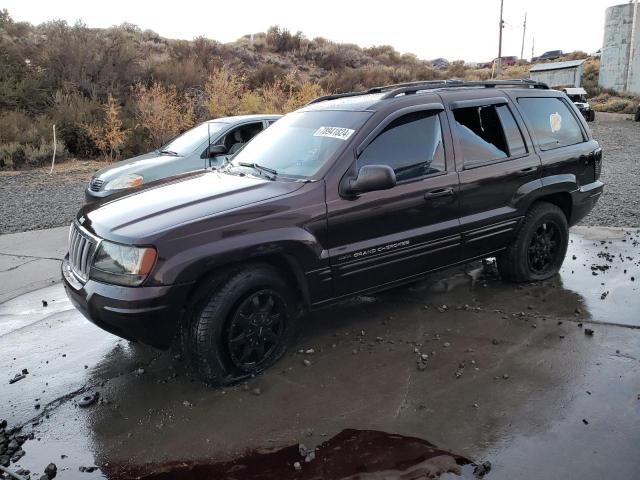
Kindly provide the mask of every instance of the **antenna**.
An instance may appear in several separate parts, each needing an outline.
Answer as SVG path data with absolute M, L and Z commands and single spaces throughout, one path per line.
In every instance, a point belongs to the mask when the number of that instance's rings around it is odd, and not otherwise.
M 205 169 L 209 167 L 210 165 L 210 149 L 211 145 L 210 128 L 210 123 L 211 122 L 207 121 L 208 145 L 207 152 L 207 154 L 205 160 Z

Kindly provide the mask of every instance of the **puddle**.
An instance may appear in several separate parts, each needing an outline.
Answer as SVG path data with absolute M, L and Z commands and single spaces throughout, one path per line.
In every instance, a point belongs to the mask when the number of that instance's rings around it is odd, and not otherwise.
M 479 467 L 467 458 L 438 448 L 427 441 L 417 438 L 391 434 L 379 431 L 346 429 L 314 449 L 307 449 L 304 445 L 298 444 L 268 451 L 254 451 L 234 460 L 215 463 L 201 462 L 189 463 L 179 462 L 135 468 L 111 465 L 103 470 L 108 479 L 119 480 L 137 479 L 144 480 L 188 480 L 229 478 L 234 480 L 287 479 L 312 479 L 377 480 L 433 478 L 446 479 L 462 478 L 467 479 L 481 478 Z
M 67 297 L 61 284 L 56 284 L 15 298 L 6 302 L 0 304 L 0 337 L 8 334 L 17 330 L 39 322 L 46 318 L 65 311 L 74 310 L 73 306 Z
M 617 229 L 604 229 L 584 232 L 580 229 L 576 229 L 576 233 L 572 233 L 571 241 L 561 273 L 562 287 L 579 294 L 584 300 L 585 306 L 593 321 L 606 323 L 640 327 L 640 233 L 636 231 L 625 231 Z

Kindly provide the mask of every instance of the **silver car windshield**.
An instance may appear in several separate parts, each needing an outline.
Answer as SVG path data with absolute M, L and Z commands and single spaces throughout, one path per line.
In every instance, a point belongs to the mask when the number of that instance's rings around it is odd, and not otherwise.
M 187 131 L 170 141 L 158 150 L 164 152 L 175 155 L 182 156 L 189 155 L 202 145 L 208 143 L 208 139 L 214 140 L 219 132 L 220 132 L 228 125 L 224 123 L 206 122 Z
M 259 134 L 234 157 L 228 169 L 245 168 L 251 164 L 269 170 L 283 176 L 298 178 L 310 178 L 315 174 L 346 145 L 352 136 L 364 123 L 371 114 L 370 112 L 336 111 L 308 111 L 290 113 Z

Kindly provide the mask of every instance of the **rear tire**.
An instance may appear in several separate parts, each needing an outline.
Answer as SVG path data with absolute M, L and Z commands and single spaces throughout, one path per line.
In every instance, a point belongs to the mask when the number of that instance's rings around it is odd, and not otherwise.
M 230 272 L 226 280 L 217 283 L 214 289 L 204 294 L 200 305 L 196 307 L 188 325 L 188 341 L 192 357 L 191 362 L 202 380 L 211 385 L 227 385 L 260 373 L 275 363 L 285 352 L 294 334 L 295 312 L 295 299 L 289 287 L 276 269 L 266 264 L 248 265 Z
M 534 203 L 526 214 L 515 239 L 505 252 L 497 257 L 498 270 L 502 278 L 507 281 L 518 282 L 538 281 L 547 279 L 557 274 L 564 260 L 568 244 L 568 223 L 564 213 L 558 206 L 545 202 Z

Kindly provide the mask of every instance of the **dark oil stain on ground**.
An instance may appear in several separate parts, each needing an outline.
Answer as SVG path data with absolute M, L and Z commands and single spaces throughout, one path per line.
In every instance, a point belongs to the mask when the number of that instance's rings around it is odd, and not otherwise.
M 322 479 L 339 479 L 366 480 L 395 478 L 402 479 L 417 479 L 440 478 L 441 474 L 449 473 L 448 478 L 478 478 L 483 474 L 472 461 L 464 457 L 442 450 L 425 440 L 377 431 L 347 429 L 317 447 L 311 454 L 298 444 L 267 452 L 252 452 L 240 458 L 220 463 L 197 462 L 191 463 L 179 462 L 141 467 L 130 467 L 110 465 L 105 473 L 110 480 L 207 480 L 228 479 L 239 480 L 294 479 L 299 480 Z

